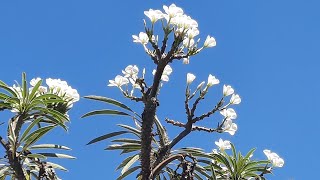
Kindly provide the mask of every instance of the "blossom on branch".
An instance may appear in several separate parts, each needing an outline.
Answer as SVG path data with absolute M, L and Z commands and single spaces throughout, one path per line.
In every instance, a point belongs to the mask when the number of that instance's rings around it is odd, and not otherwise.
M 230 119 L 226 119 L 223 125 L 223 130 L 224 132 L 228 132 L 230 135 L 234 135 L 237 130 L 238 129 L 237 124 L 233 123 L 234 122 Z
M 234 89 L 229 85 L 226 86 L 225 84 L 223 87 L 223 96 L 228 96 L 234 93 Z
M 239 95 L 237 94 L 232 94 L 230 101 L 230 104 L 240 104 L 241 103 L 241 99 Z
M 163 16 L 166 18 L 167 22 L 168 21 L 172 18 L 177 17 L 175 16 L 183 15 L 184 12 L 183 12 L 182 8 L 178 7 L 174 4 L 171 4 L 169 7 L 165 5 L 164 4 L 163 8 L 165 12 L 167 14 Z
M 267 157 L 270 162 L 271 160 L 271 164 L 272 163 L 274 167 L 283 167 L 284 163 L 284 160 L 283 159 L 279 157 L 279 155 L 275 153 L 270 151 L 271 150 L 266 149 L 263 151 L 264 153 Z
M 117 75 L 115 78 L 115 80 L 109 80 L 109 82 L 108 86 L 115 86 L 119 88 L 124 85 L 128 84 L 129 82 L 130 81 L 126 78 L 120 75 Z
M 207 86 L 210 87 L 212 86 L 220 83 L 219 79 L 217 79 L 214 75 L 213 77 L 210 73 L 208 77 L 208 79 Z
M 231 149 L 231 142 L 227 140 L 225 140 L 225 141 L 220 138 L 219 141 L 215 141 L 215 143 L 219 148 L 219 150 Z
M 133 41 L 133 42 L 140 43 L 143 45 L 145 45 L 149 42 L 149 38 L 147 34 L 143 32 L 141 32 L 140 31 L 139 36 L 133 35 L 132 36 L 134 40 Z
M 227 108 L 229 109 L 224 109 L 220 111 L 220 114 L 224 116 L 225 118 L 230 119 L 236 119 L 237 117 L 237 115 L 234 109 L 232 108 Z
M 126 70 L 122 70 L 122 73 L 125 75 L 123 76 L 127 78 L 130 77 L 134 79 L 134 80 L 136 79 L 139 72 L 139 68 L 135 65 L 129 65 L 124 69 Z
M 216 46 L 216 42 L 215 38 L 208 35 L 206 39 L 204 44 L 204 48 L 211 47 L 212 47 Z
M 189 85 L 193 82 L 196 77 L 195 75 L 191 73 L 187 73 L 187 84 Z
M 164 18 L 164 14 L 159 10 L 148 9 L 150 10 L 148 11 L 144 11 L 144 13 L 150 20 L 153 24 L 160 19 Z

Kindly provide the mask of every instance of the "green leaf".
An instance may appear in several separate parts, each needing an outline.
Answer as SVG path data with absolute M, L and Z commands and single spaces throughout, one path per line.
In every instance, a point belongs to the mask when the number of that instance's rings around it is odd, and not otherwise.
M 63 170 L 64 171 L 69 171 L 67 169 L 62 166 L 61 165 L 50 162 L 47 162 L 47 165 L 49 165 L 53 167 L 55 169 Z
M 124 138 L 120 138 L 122 139 L 116 139 L 111 141 L 111 142 L 115 142 L 130 143 L 136 143 L 141 144 L 141 140 L 139 139 L 134 139 Z
M 136 154 L 131 156 L 130 156 L 126 158 L 126 159 L 122 161 L 120 165 L 115 169 L 118 170 L 123 167 L 133 158 L 138 154 Z
M 140 156 L 138 154 L 136 155 L 132 158 L 130 159 L 132 160 L 128 161 L 126 165 L 125 165 L 121 171 L 122 176 L 137 160 L 139 160 Z
M 42 100 L 40 101 L 44 100 L 48 100 L 50 99 L 61 100 L 58 102 L 63 102 L 64 100 L 59 96 L 55 94 L 54 94 L 46 93 L 48 94 L 44 94 L 36 97 L 34 100 Z
M 19 144 L 25 140 L 25 138 L 33 127 L 39 122 L 41 121 L 41 118 L 38 118 L 33 121 L 32 122 L 23 133 L 20 139 Z
M 63 114 L 58 111 L 57 111 L 53 109 L 46 108 L 40 107 L 35 107 L 34 109 L 44 113 L 47 114 L 49 114 L 55 118 L 56 118 L 63 121 L 67 121 L 69 120 L 68 117 L 67 117 Z
M 210 180 L 217 180 L 214 168 L 212 167 L 214 166 L 210 166 L 210 167 L 212 174 Z
M 0 109 L 3 108 L 11 109 L 11 104 L 10 103 L 0 102 Z
M 6 94 L 0 92 L 0 99 L 5 100 L 9 98 L 11 97 Z
M 140 169 L 140 166 L 137 166 L 133 167 L 128 170 L 123 174 L 116 179 L 118 180 L 122 180 L 123 179 L 130 174 L 139 169 Z
M 111 145 L 104 149 L 107 150 L 140 150 L 141 148 L 141 144 L 133 143 L 124 143 L 120 145 L 119 144 L 115 144 Z
M 137 129 L 127 125 L 122 124 L 118 124 L 118 126 L 119 126 L 130 131 L 130 132 L 140 138 L 141 136 L 141 131 Z
M 50 125 L 52 126 L 46 126 L 38 129 L 28 135 L 25 139 L 25 143 L 23 147 L 23 151 L 27 149 L 28 147 L 36 142 L 47 133 L 55 127 L 57 126 L 53 125 Z
M 74 157 L 69 155 L 57 153 L 37 153 L 47 157 L 60 158 L 73 159 L 77 159 Z
M 40 114 L 48 119 L 47 120 L 47 121 L 44 121 L 44 120 L 40 122 L 52 123 L 52 124 L 61 126 L 65 131 L 68 131 L 67 126 L 65 125 L 63 120 L 57 119 L 49 115 L 45 114 Z M 40 127 L 41 127 L 39 122 L 38 125 Z M 51 121 L 48 121 L 49 119 Z
M 23 99 L 27 99 L 29 94 L 27 86 L 26 75 L 27 74 L 23 72 L 22 75 L 22 95 Z
M 116 110 L 104 109 L 102 110 L 95 110 L 88 113 L 87 113 L 80 118 L 82 118 L 94 115 L 117 115 L 128 116 L 132 116 L 128 114 L 127 113 Z
M 11 89 L 6 85 L 0 84 L 0 88 L 1 88 L 10 93 L 13 97 L 17 97 L 17 95 L 15 91 Z
M 205 169 L 201 166 L 197 164 L 196 163 L 195 170 L 196 171 L 208 178 L 210 178 L 210 175 L 207 174 Z
M 96 138 L 90 141 L 87 145 L 89 145 L 103 140 L 116 136 L 123 134 L 128 133 L 128 131 L 117 131 L 119 132 L 114 132 L 106 134 L 102 136 Z
M 71 148 L 65 146 L 54 144 L 41 144 L 37 145 L 34 145 L 29 148 L 32 149 L 60 149 L 67 150 L 71 150 Z
M 157 128 L 159 135 L 159 142 L 162 147 L 166 145 L 168 142 L 168 136 L 165 129 L 162 125 L 158 118 L 157 117 L 156 115 L 155 117 L 155 124 Z
M 46 156 L 39 154 L 28 154 L 27 157 L 30 158 L 35 158 L 46 159 Z
M 42 80 L 41 80 L 39 81 L 38 81 L 34 87 L 33 87 L 31 92 L 29 96 L 29 98 L 31 101 L 37 96 L 35 96 L 39 88 L 42 83 Z
M 134 112 L 133 110 L 124 104 L 116 100 L 109 98 L 101 96 L 89 95 L 91 96 L 85 96 L 84 98 L 90 99 L 98 101 L 105 102 L 109 104 L 111 104 L 119 107 L 130 111 L 133 112 Z

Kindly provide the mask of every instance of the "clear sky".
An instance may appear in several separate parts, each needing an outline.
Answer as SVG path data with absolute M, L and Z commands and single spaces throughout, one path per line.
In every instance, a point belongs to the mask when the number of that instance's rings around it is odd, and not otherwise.
M 204 40 L 209 33 L 217 39 L 217 47 L 204 51 L 190 60 L 189 66 L 177 61 L 172 65 L 173 73 L 169 82 L 161 89 L 159 116 L 162 120 L 166 117 L 183 121 L 185 116 L 183 108 L 183 103 L 186 72 L 193 72 L 197 77 L 195 85 L 206 79 L 209 73 L 216 75 L 221 80 L 221 85 L 215 88 L 200 109 L 204 112 L 214 105 L 217 93 L 221 93 L 223 84 L 231 84 L 242 98 L 242 103 L 236 107 L 238 115 L 237 123 L 239 128 L 235 136 L 222 134 L 193 133 L 178 146 L 198 146 L 209 151 L 215 147 L 214 142 L 221 137 L 232 141 L 240 151 L 245 152 L 254 147 L 258 147 L 254 157 L 264 158 L 263 150 L 267 148 L 279 154 L 285 161 L 285 167 L 276 169 L 270 179 L 281 180 L 316 179 L 320 158 L 317 154 L 319 148 L 320 122 L 318 117 L 320 96 L 319 71 L 320 13 L 318 0 L 239 0 L 221 1 L 216 0 L 206 1 L 149 1 L 144 0 L 126 1 L 86 1 L 82 0 L 56 1 L 0 1 L 0 79 L 10 84 L 21 78 L 21 72 L 26 72 L 29 79 L 35 77 L 50 78 L 59 78 L 68 81 L 70 85 L 78 90 L 81 96 L 90 95 L 101 95 L 111 97 L 130 104 L 136 110 L 140 112 L 141 108 L 123 98 L 117 89 L 107 87 L 107 82 L 118 74 L 129 64 L 137 64 L 140 68 L 146 67 L 150 77 L 154 65 L 141 46 L 132 42 L 131 34 L 137 34 L 143 30 L 143 11 L 150 8 L 161 9 L 163 4 L 168 5 L 174 3 L 184 9 L 186 13 L 198 21 L 201 39 Z M 61 160 L 60 163 L 70 170 L 68 173 L 59 172 L 61 178 L 69 180 L 78 179 L 115 179 L 121 172 L 115 172 L 115 168 L 124 156 L 118 156 L 119 152 L 103 151 L 109 142 L 103 142 L 88 146 L 84 145 L 95 137 L 117 129 L 116 123 L 132 123 L 129 119 L 106 116 L 80 119 L 81 115 L 91 110 L 106 107 L 82 98 L 70 112 L 72 121 L 68 134 L 60 130 L 56 130 L 43 141 L 70 146 L 73 150 L 68 153 L 77 157 L 77 160 Z M 175 136 L 181 129 L 168 125 L 170 138 Z M 216 125 L 219 116 L 207 120 L 207 125 Z M 1 115 L 1 122 L 7 122 L 7 116 Z M 5 135 L 4 127 L 1 127 L 0 135 Z

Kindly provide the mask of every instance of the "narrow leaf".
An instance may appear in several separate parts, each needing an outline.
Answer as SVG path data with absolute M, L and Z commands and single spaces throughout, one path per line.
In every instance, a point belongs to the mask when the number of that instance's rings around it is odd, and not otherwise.
M 39 154 L 28 154 L 27 157 L 30 158 L 35 158 L 46 159 L 46 156 Z
M 77 159 L 74 157 L 69 155 L 56 153 L 37 153 L 43 155 L 47 157 L 60 158 L 73 159 Z
M 128 110 L 132 112 L 134 112 L 133 110 L 124 104 L 116 100 L 109 98 L 101 96 L 89 95 L 91 96 L 85 96 L 84 98 L 95 100 L 108 103 L 109 104 L 111 104 L 122 108 Z
M 49 165 L 53 167 L 55 169 L 63 170 L 64 171 L 69 171 L 67 169 L 62 166 L 61 165 L 50 162 L 47 162 L 47 165 Z
M 140 169 L 140 166 L 136 166 L 134 167 L 133 167 L 128 170 L 123 174 L 119 177 L 118 176 L 117 180 L 122 180 L 123 179 L 130 174 L 139 169 Z
M 36 120 L 32 121 L 32 122 L 23 133 L 20 139 L 19 143 L 23 142 L 25 139 L 25 138 L 33 127 L 39 122 L 41 121 L 41 118 L 37 118 Z
M 54 144 L 40 144 L 38 145 L 34 145 L 29 148 L 32 149 L 58 149 L 71 150 L 71 148 L 65 146 Z
M 90 141 L 87 145 L 89 145 L 103 140 L 116 136 L 123 134 L 128 133 L 128 131 L 117 131 L 119 132 L 114 132 L 106 134 L 102 136 L 96 138 Z
M 136 155 L 125 165 L 121 171 L 122 176 L 134 163 L 138 160 L 140 156 L 138 154 Z
M 95 110 L 88 113 L 87 113 L 80 118 L 82 118 L 94 115 L 117 115 L 128 116 L 132 116 L 128 114 L 127 113 L 116 110 L 104 109 L 102 110 Z

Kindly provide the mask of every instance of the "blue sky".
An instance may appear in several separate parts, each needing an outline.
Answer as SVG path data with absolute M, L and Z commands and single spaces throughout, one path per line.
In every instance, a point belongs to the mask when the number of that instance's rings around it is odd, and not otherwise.
M 285 166 L 274 171 L 274 175 L 269 177 L 276 180 L 314 179 L 314 174 L 317 170 L 319 158 L 316 154 L 320 145 L 318 140 L 320 123 L 318 117 L 320 96 L 319 71 L 320 13 L 318 9 L 320 5 L 319 1 L 286 0 L 202 1 L 111 1 L 94 1 L 72 0 L 68 1 L 0 1 L 0 60 L 1 64 L 0 79 L 10 84 L 21 78 L 21 72 L 26 72 L 28 77 L 59 78 L 68 81 L 70 85 L 78 90 L 81 96 L 90 95 L 101 95 L 111 97 L 130 104 L 138 112 L 142 108 L 123 98 L 117 89 L 107 87 L 107 82 L 121 72 L 128 64 L 136 64 L 141 68 L 146 66 L 149 76 L 154 66 L 150 58 L 146 56 L 141 46 L 132 42 L 131 34 L 137 34 L 143 30 L 143 11 L 150 8 L 161 9 L 163 4 L 169 5 L 173 3 L 183 8 L 186 13 L 198 21 L 201 39 L 204 40 L 209 33 L 217 39 L 217 47 L 206 50 L 192 58 L 189 66 L 177 61 L 172 65 L 173 71 L 170 82 L 161 89 L 159 115 L 162 120 L 167 117 L 183 121 L 184 116 L 183 103 L 186 72 L 193 72 L 197 77 L 195 84 L 207 79 L 208 74 L 214 74 L 220 79 L 221 85 L 213 90 L 199 110 L 203 112 L 212 106 L 222 89 L 223 84 L 231 84 L 242 97 L 242 104 L 236 107 L 238 115 L 237 123 L 239 128 L 235 136 L 220 134 L 195 133 L 187 137 L 179 146 L 198 146 L 209 151 L 215 147 L 214 142 L 221 137 L 232 141 L 240 151 L 245 152 L 253 147 L 257 147 L 256 158 L 264 158 L 262 151 L 267 148 L 277 153 L 285 159 Z M 83 99 L 81 99 L 70 113 L 72 121 L 68 134 L 59 129 L 47 137 L 45 141 L 63 144 L 73 148 L 69 153 L 77 157 L 77 160 L 60 160 L 61 164 L 69 169 L 69 173 L 59 172 L 62 179 L 114 179 L 120 174 L 114 170 L 123 157 L 118 156 L 119 152 L 103 151 L 109 142 L 104 142 L 89 146 L 84 145 L 95 137 L 115 130 L 118 123 L 130 123 L 128 119 L 108 117 L 97 117 L 80 119 L 81 115 L 91 110 L 104 107 L 100 104 Z M 169 126 L 169 136 L 174 137 L 181 129 Z M 220 116 L 207 120 L 207 125 L 215 125 Z M 6 134 L 2 126 L 1 135 Z M 1 121 L 8 121 L 1 116 Z

